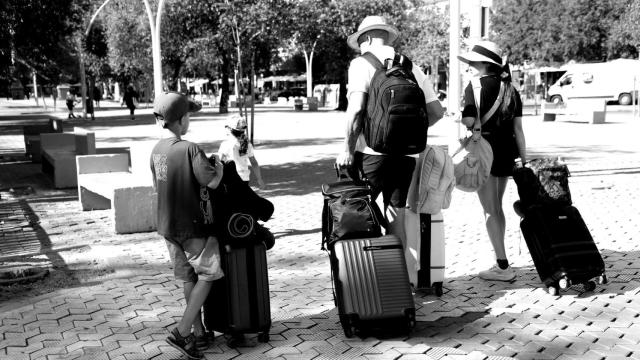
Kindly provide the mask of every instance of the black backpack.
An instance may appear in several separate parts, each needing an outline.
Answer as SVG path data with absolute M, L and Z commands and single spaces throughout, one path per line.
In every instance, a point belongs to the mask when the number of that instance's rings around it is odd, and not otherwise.
M 377 69 L 371 81 L 369 91 L 363 131 L 367 145 L 377 152 L 392 155 L 404 155 L 421 153 L 425 148 L 427 139 L 428 122 L 424 94 L 411 71 L 412 67 L 411 60 L 397 53 L 393 61 L 387 60 L 384 66 L 376 56 L 368 52 L 362 55 L 368 61 Z

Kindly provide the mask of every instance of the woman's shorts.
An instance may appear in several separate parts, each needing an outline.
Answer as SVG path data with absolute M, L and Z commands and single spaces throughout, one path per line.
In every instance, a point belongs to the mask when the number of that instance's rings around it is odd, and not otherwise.
M 208 281 L 213 281 L 221 278 L 224 276 L 221 265 L 219 246 L 217 238 L 212 235 L 207 238 L 196 238 L 188 239 L 179 244 L 166 238 L 165 240 L 174 268 L 174 274 L 176 278 L 185 282 Z

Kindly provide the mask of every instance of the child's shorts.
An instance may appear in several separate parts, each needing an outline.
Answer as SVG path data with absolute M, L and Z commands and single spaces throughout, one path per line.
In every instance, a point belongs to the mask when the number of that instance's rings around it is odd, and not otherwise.
M 168 239 L 165 241 L 169 251 L 171 260 L 174 265 L 174 273 L 176 278 L 185 282 L 206 281 L 213 281 L 222 278 L 224 275 L 221 266 L 219 247 L 217 238 L 212 235 L 207 238 L 196 238 L 188 239 L 180 244 Z

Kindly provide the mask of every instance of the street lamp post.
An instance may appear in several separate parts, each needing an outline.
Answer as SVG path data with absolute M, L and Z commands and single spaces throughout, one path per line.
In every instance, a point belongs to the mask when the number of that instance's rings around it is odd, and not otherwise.
M 460 82 L 461 78 L 460 71 L 460 62 L 457 56 L 459 55 L 460 49 L 460 0 L 450 0 L 450 35 L 449 70 L 449 88 L 447 98 L 448 96 L 448 112 L 458 112 L 460 105 Z

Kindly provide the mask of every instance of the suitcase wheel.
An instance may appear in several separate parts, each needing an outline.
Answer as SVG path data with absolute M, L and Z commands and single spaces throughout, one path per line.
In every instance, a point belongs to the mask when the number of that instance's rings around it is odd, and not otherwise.
M 570 282 L 569 279 L 565 276 L 558 281 L 558 286 L 561 287 L 559 288 L 564 290 L 566 289 L 570 286 Z
M 357 329 L 355 323 L 354 316 L 352 315 L 340 315 L 340 321 L 343 328 L 344 333 L 346 338 L 352 338 L 356 333 Z
M 602 274 L 602 275 L 598 277 L 598 283 L 601 284 L 607 284 L 608 282 L 608 280 L 605 274 Z
M 406 309 L 405 312 L 406 321 L 407 331 L 410 332 L 412 331 L 416 324 L 415 310 L 413 309 Z
M 443 286 L 442 282 L 437 282 L 433 284 L 434 291 L 436 296 L 441 297 L 443 294 Z
M 261 332 L 263 333 L 259 333 L 257 338 L 259 342 L 264 343 L 270 342 L 269 341 L 270 339 L 269 332 Z
M 547 289 L 549 294 L 552 296 L 560 295 L 559 294 L 559 288 L 556 286 L 549 286 Z
M 596 286 L 596 283 L 593 281 L 588 281 L 583 284 L 584 290 L 585 292 L 589 292 L 595 290 Z

